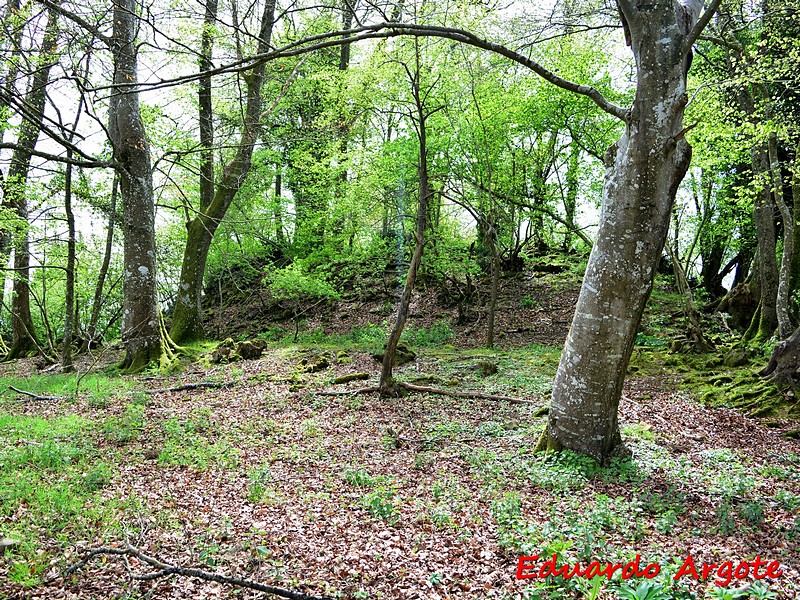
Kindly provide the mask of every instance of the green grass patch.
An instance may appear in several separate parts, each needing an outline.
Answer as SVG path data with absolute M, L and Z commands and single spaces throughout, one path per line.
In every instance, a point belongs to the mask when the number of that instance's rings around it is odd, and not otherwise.
M 38 375 L 26 377 L 0 377 L 0 398 L 15 398 L 18 394 L 9 388 L 12 387 L 43 396 L 56 396 L 68 398 L 74 398 L 80 395 L 87 395 L 92 402 L 132 389 L 133 381 L 119 377 L 114 377 L 101 373 L 71 373 L 69 374 L 60 374 Z
M 9 552 L 13 563 L 9 570 L 10 580 L 21 586 L 37 585 L 53 557 L 42 549 L 43 541 L 55 539 L 89 539 L 119 530 L 119 512 L 142 511 L 134 497 L 124 500 L 108 497 L 104 490 L 114 478 L 113 456 L 105 453 L 104 457 L 94 444 L 93 433 L 96 423 L 86 418 L 70 415 L 49 419 L 11 414 L 0 411 L 0 519 L 6 523 L 3 533 L 21 542 Z

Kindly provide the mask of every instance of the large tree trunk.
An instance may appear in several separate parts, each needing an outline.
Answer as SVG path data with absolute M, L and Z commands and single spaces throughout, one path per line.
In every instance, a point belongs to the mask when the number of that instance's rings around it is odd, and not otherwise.
M 178 292 L 169 336 L 177 343 L 202 338 L 204 334 L 201 309 L 203 277 L 210 247 L 215 232 L 250 170 L 253 150 L 257 141 L 262 105 L 261 90 L 266 66 L 262 62 L 244 77 L 247 87 L 246 107 L 241 137 L 236 155 L 225 167 L 214 194 L 207 206 L 201 206 L 196 216 L 187 222 L 187 238 L 182 265 Z M 275 0 L 267 0 L 262 16 L 257 53 L 262 54 L 269 50 L 274 20 Z
M 758 246 L 757 274 L 759 281 L 760 308 L 758 326 L 750 329 L 757 341 L 767 339 L 773 335 L 778 325 L 776 306 L 778 291 L 778 269 L 776 255 L 775 208 L 769 182 L 769 159 L 767 147 L 763 145 L 758 145 L 751 150 L 753 173 L 758 189 L 754 205 L 754 222 L 756 227 Z
M 40 127 L 43 119 L 46 89 L 57 46 L 59 32 L 58 15 L 52 9 L 48 14 L 47 23 L 37 62 L 33 66 L 37 68 L 32 77 L 25 99 L 30 117 L 21 122 L 16 148 L 13 154 L 7 178 L 3 183 L 4 205 L 15 211 L 20 223 L 13 237 L 14 259 L 14 277 L 11 307 L 12 327 L 12 343 L 6 358 L 11 359 L 18 358 L 39 347 L 30 310 L 29 270 L 30 266 L 28 225 L 28 210 L 26 188 L 32 153 L 38 139 Z
M 114 89 L 110 98 L 109 115 L 109 131 L 118 168 L 121 196 L 123 205 L 124 263 L 123 296 L 123 342 L 127 353 L 121 367 L 131 372 L 139 371 L 161 357 L 162 349 L 156 287 L 155 224 L 152 170 L 148 143 L 140 111 L 137 83 L 137 51 L 136 47 L 137 9 L 133 0 L 112 0 L 113 12 L 113 35 L 111 41 L 111 49 L 114 61 Z
M 24 29 L 18 16 L 20 11 L 20 0 L 8 0 L 3 21 L 9 25 L 4 37 L 4 43 L 6 39 L 11 51 L 3 45 L 0 49 L 4 55 L 9 55 L 5 62 L 7 66 L 4 76 L 0 77 L 0 115 L 5 113 L 10 106 L 12 98 L 16 92 L 16 81 L 19 71 L 22 37 Z M 0 118 L 0 140 L 1 142 L 8 124 L 6 118 Z
M 630 28 L 637 69 L 637 92 L 622 136 L 605 154 L 606 173 L 599 230 L 590 257 L 573 321 L 555 379 L 547 428 L 537 447 L 547 449 L 569 449 L 605 461 L 623 448 L 618 425 L 618 408 L 624 378 L 641 318 L 665 241 L 676 191 L 689 166 L 691 151 L 683 137 L 682 120 L 687 99 L 685 66 L 688 34 L 697 17 L 674 0 L 660 0 L 637 6 L 630 0 L 618 2 Z

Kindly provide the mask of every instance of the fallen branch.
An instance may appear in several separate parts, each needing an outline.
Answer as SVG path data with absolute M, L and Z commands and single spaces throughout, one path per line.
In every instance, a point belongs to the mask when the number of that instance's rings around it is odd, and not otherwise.
M 166 393 L 205 388 L 222 388 L 234 386 L 234 382 L 200 382 L 196 383 L 188 383 L 168 388 L 146 389 L 131 393 L 142 393 L 149 394 Z
M 520 404 L 539 405 L 538 402 L 531 401 L 513 397 L 466 391 L 467 392 L 453 391 L 416 385 L 395 380 L 394 384 L 409 391 L 439 395 L 451 397 L 473 399 L 481 399 L 493 401 L 503 401 L 515 404 Z M 378 387 L 368 387 L 354 390 L 340 391 L 325 391 L 315 392 L 315 395 L 326 396 L 334 396 L 355 395 L 372 393 L 380 391 Z
M 504 401 L 516 404 L 523 404 L 538 405 L 539 403 L 518 398 L 500 395 L 487 394 L 479 392 L 464 392 L 445 390 L 441 389 L 415 385 L 399 381 L 395 384 L 405 389 L 422 393 L 427 393 L 440 395 L 459 398 L 472 398 L 496 401 Z
M 20 394 L 30 397 L 35 400 L 46 401 L 58 401 L 64 398 L 60 396 L 44 396 L 33 393 L 25 390 L 19 389 L 13 386 L 8 386 L 8 389 L 12 390 Z
M 359 388 L 354 390 L 334 391 L 319 391 L 314 393 L 314 395 L 323 396 L 338 396 L 355 395 L 372 393 L 380 391 L 378 387 L 367 387 L 365 388 Z
M 250 589 L 292 600 L 333 600 L 330 598 L 310 595 L 274 586 L 263 584 L 249 580 L 209 572 L 194 568 L 189 568 L 169 564 L 146 554 L 128 543 L 125 548 L 101 547 L 90 550 L 82 560 L 64 570 L 61 577 L 65 577 L 72 574 L 86 566 L 94 558 L 101 555 L 132 556 L 156 569 L 154 572 L 131 576 L 135 579 L 142 581 L 149 581 L 174 575 L 197 578 L 206 581 L 214 582 L 241 588 Z

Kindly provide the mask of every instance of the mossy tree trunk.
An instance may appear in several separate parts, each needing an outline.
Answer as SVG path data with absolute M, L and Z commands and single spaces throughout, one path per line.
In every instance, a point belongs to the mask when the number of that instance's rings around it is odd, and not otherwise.
M 246 104 L 241 136 L 235 156 L 224 168 L 213 195 L 202 196 L 200 210 L 187 221 L 187 237 L 181 269 L 178 292 L 173 314 L 170 336 L 177 344 L 204 337 L 201 306 L 204 273 L 209 251 L 214 234 L 251 169 L 253 150 L 258 139 L 262 104 L 261 92 L 265 70 L 265 63 L 259 63 L 253 70 L 243 76 L 247 87 Z M 275 0 L 267 0 L 262 16 L 258 42 L 258 53 L 263 54 L 269 50 L 274 20 Z M 210 101 L 205 108 L 201 105 L 201 122 L 211 110 Z M 213 168 L 201 174 L 201 182 L 205 180 L 207 186 L 209 177 L 213 175 Z M 204 42 L 205 52 L 210 53 L 210 42 Z M 205 53 L 204 59 L 211 59 Z

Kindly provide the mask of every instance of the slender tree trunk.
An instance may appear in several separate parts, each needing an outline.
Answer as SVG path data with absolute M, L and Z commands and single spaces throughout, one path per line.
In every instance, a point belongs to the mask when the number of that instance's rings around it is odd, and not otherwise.
M 224 168 L 211 202 L 187 223 L 187 239 L 181 269 L 179 288 L 173 314 L 170 336 L 176 343 L 202 338 L 204 334 L 201 309 L 203 277 L 210 247 L 215 232 L 250 170 L 253 150 L 257 141 L 262 106 L 261 89 L 264 78 L 265 66 L 262 62 L 244 77 L 247 85 L 246 107 L 241 137 L 236 155 Z M 262 17 L 257 51 L 260 55 L 269 49 L 274 21 L 275 0 L 267 0 Z
M 70 162 L 66 164 L 65 171 L 65 211 L 68 228 L 68 240 L 67 245 L 68 249 L 65 288 L 65 311 L 64 336 L 62 348 L 61 361 L 62 370 L 68 372 L 73 370 L 72 357 L 72 345 L 75 332 L 78 326 L 78 308 L 75 298 L 76 233 L 75 218 L 72 206 L 72 180 L 73 166 Z M 78 128 L 83 106 L 83 98 L 80 98 L 71 132 L 68 136 L 70 143 L 74 140 L 74 133 Z M 90 60 L 87 56 L 84 74 L 84 80 L 88 80 Z M 68 148 L 67 153 L 68 158 L 72 158 L 72 150 Z
M 103 301 L 103 289 L 110 264 L 113 246 L 114 233 L 116 218 L 118 187 L 118 175 L 115 173 L 112 185 L 112 189 L 110 203 L 105 248 L 103 258 L 96 283 L 89 325 L 85 345 L 85 349 L 89 349 L 98 341 L 98 323 Z
M 776 298 L 776 313 L 778 324 L 778 334 L 780 339 L 787 339 L 794 331 L 789 314 L 790 296 L 790 282 L 792 259 L 794 252 L 794 224 L 792 212 L 786 203 L 783 193 L 783 181 L 780 162 L 778 158 L 778 146 L 777 137 L 773 132 L 768 141 L 769 168 L 770 168 L 773 197 L 780 213 L 783 226 L 783 244 L 782 257 L 780 265 Z
M 283 208 L 282 199 L 282 165 L 276 162 L 275 165 L 276 172 L 275 179 L 274 206 L 274 212 L 275 234 L 278 245 L 282 248 L 286 248 L 286 239 L 283 226 L 282 212 Z
M 75 219 L 72 207 L 72 165 L 68 163 L 65 168 L 65 208 L 68 230 L 68 251 L 66 271 L 65 294 L 65 309 L 64 332 L 61 357 L 61 367 L 64 372 L 69 372 L 73 370 L 72 355 L 72 348 L 74 321 L 75 291 L 75 262 L 76 256 Z M 67 150 L 67 155 L 70 159 L 73 151 Z
M 20 357 L 39 347 L 30 310 L 30 303 L 28 210 L 26 188 L 32 153 L 38 139 L 40 127 L 43 119 L 46 90 L 57 47 L 59 31 L 58 14 L 50 9 L 40 52 L 25 100 L 29 113 L 29 118 L 22 121 L 17 142 L 18 147 L 13 153 L 7 178 L 3 183 L 5 206 L 15 211 L 20 223 L 14 235 L 14 278 L 11 308 L 12 324 L 12 343 L 6 358 L 11 359 Z
M 417 131 L 419 144 L 418 167 L 419 189 L 419 200 L 416 221 L 416 234 L 415 247 L 400 300 L 394 329 L 391 333 L 384 353 L 379 388 L 382 395 L 396 395 L 392 380 L 394 361 L 398 344 L 407 319 L 411 298 L 424 251 L 428 217 L 428 201 L 431 193 L 429 183 L 426 121 L 429 116 L 422 97 L 420 86 L 419 58 L 417 56 L 417 68 L 412 81 L 412 91 L 415 101 Z M 402 265 L 402 256 L 399 261 Z
M 574 317 L 556 375 L 546 431 L 537 445 L 538 449 L 568 449 L 594 457 L 603 463 L 623 449 L 618 423 L 618 409 L 623 382 L 643 310 L 648 299 L 669 226 L 676 191 L 687 170 L 692 150 L 683 138 L 682 116 L 687 102 L 685 64 L 687 35 L 696 20 L 676 0 L 658 0 L 639 6 L 628 0 L 619 0 L 619 6 L 629 26 L 637 69 L 636 95 L 621 138 L 605 153 L 606 174 L 599 230 L 589 260 Z
M 570 147 L 570 152 L 566 177 L 567 190 L 564 202 L 565 212 L 565 223 L 566 229 L 562 246 L 563 252 L 569 252 L 572 246 L 572 232 L 576 229 L 575 222 L 579 181 L 580 163 L 580 146 L 573 141 Z
M 493 348 L 495 339 L 495 325 L 497 301 L 499 292 L 499 286 L 501 267 L 500 255 L 496 237 L 494 226 L 492 226 L 491 235 L 495 236 L 488 241 L 492 256 L 491 271 L 491 289 L 489 307 L 487 331 L 487 348 Z
M 199 126 L 200 142 L 202 150 L 200 156 L 200 208 L 201 212 L 208 209 L 213 199 L 214 193 L 214 137 L 211 75 L 206 74 L 200 78 L 198 95 L 199 103 Z M 201 37 L 201 47 L 200 70 L 202 74 L 212 68 L 212 61 L 211 61 L 218 6 L 217 0 L 207 0 L 205 10 L 204 26 Z
M 140 109 L 138 92 L 136 35 L 138 18 L 134 0 L 112 0 L 113 14 L 113 29 L 111 48 L 114 64 L 114 84 L 109 107 L 109 132 L 118 169 L 123 210 L 124 257 L 123 302 L 123 342 L 127 353 L 121 367 L 135 373 L 161 357 L 162 348 L 157 299 L 156 276 L 155 214 L 151 160 Z

